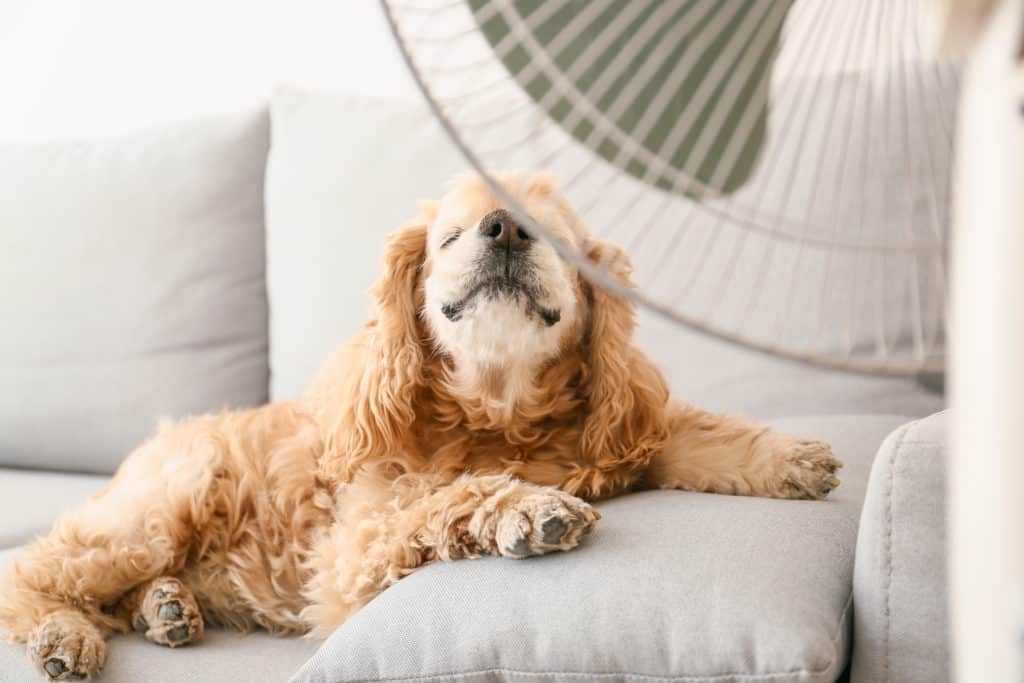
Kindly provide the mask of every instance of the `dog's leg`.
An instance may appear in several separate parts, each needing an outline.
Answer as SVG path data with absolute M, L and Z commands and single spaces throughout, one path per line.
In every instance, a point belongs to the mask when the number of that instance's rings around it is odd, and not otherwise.
M 600 515 L 585 501 L 553 488 L 529 484 L 506 475 L 478 476 L 465 475 L 441 487 L 407 477 L 395 487 L 385 505 L 375 502 L 373 510 L 351 508 L 338 516 L 340 520 L 351 519 L 352 523 L 337 522 L 314 548 L 312 564 L 315 576 L 306 593 L 312 605 L 303 613 L 316 635 L 326 635 L 392 583 L 428 562 L 491 554 L 517 558 L 574 548 L 591 529 Z
M 177 578 L 164 576 L 152 580 L 138 586 L 122 599 L 118 609 L 123 611 L 134 629 L 143 633 L 147 639 L 154 643 L 175 647 L 197 640 L 203 635 L 204 625 L 198 604 L 190 589 Z
M 167 429 L 128 457 L 107 489 L 61 517 L 48 535 L 33 542 L 10 566 L 0 584 L 0 624 L 13 640 L 27 643 L 30 657 L 42 673 L 55 681 L 97 674 L 104 664 L 106 635 L 131 629 L 131 624 L 117 605 L 129 590 L 152 579 L 181 571 L 197 529 L 212 512 L 208 502 L 217 470 L 217 453 L 200 431 L 187 426 Z
M 507 475 L 473 476 L 466 475 L 437 490 L 408 509 L 396 520 L 407 538 L 413 538 L 427 550 L 430 557 L 445 560 L 489 554 L 520 558 L 574 548 L 591 529 L 600 515 L 587 503 L 558 489 L 526 483 Z
M 774 431 L 769 427 L 741 418 L 704 412 L 689 406 L 673 403 L 670 407 L 671 439 L 666 449 L 654 457 L 647 470 L 643 484 L 648 488 L 661 488 L 780 498 L 822 499 L 840 483 L 835 473 L 843 464 L 834 457 L 829 446 L 823 442 L 801 439 Z

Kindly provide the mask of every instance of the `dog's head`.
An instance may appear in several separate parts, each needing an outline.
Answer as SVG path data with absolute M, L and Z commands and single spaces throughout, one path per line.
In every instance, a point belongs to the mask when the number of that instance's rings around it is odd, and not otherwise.
M 477 175 L 459 177 L 441 200 L 421 203 L 419 217 L 390 236 L 382 274 L 374 288 L 375 318 L 368 328 L 374 351 L 361 386 L 363 404 L 352 409 L 354 442 L 348 448 L 361 459 L 402 447 L 426 394 L 417 391 L 439 380 L 467 405 L 478 399 L 488 406 L 491 429 L 517 429 L 501 421 L 531 419 L 529 401 L 564 391 L 570 386 L 582 416 L 581 455 L 593 459 L 641 459 L 664 434 L 664 409 L 668 393 L 660 374 L 631 344 L 635 313 L 631 304 L 586 282 L 573 266 L 561 259 L 552 245 L 537 238 Z M 549 173 L 510 172 L 495 175 L 502 188 L 529 217 L 549 230 L 553 239 L 580 251 L 628 285 L 631 266 L 620 248 L 592 237 L 558 189 Z M 564 386 L 542 386 L 551 379 L 542 371 L 560 359 L 575 367 L 560 377 Z M 441 380 L 423 371 L 427 358 L 445 358 L 447 375 Z M 533 413 L 538 423 L 545 419 L 538 409 Z
M 585 306 L 581 283 L 574 268 L 560 258 L 551 244 L 536 238 L 476 175 L 459 178 L 448 193 L 432 208 L 436 212 L 428 226 L 423 271 L 424 308 L 422 313 L 438 348 L 459 363 L 493 369 L 530 368 L 556 354 L 578 327 L 577 323 Z M 581 248 L 587 237 L 578 218 L 556 189 L 554 179 L 548 173 L 503 173 L 496 176 L 503 189 L 528 216 L 548 229 L 552 237 L 573 248 Z

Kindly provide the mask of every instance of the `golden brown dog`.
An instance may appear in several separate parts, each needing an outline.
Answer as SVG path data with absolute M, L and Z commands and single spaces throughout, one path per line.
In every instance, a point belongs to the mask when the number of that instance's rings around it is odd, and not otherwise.
M 418 218 L 393 234 L 388 243 L 382 274 L 373 291 L 375 313 L 360 333 L 331 358 L 305 395 L 296 401 L 194 418 L 165 426 L 125 460 L 107 489 L 60 519 L 49 535 L 31 544 L 3 578 L 0 623 L 14 640 L 28 643 L 29 655 L 43 674 L 54 680 L 92 675 L 104 665 L 106 636 L 135 628 L 155 643 L 177 646 L 201 637 L 204 622 L 240 628 L 260 626 L 274 632 L 326 635 L 393 582 L 432 561 L 492 554 L 518 558 L 575 547 L 600 517 L 587 502 L 647 487 L 791 498 L 823 498 L 836 484 L 837 462 L 826 444 L 786 436 L 745 420 L 707 413 L 670 398 L 662 375 L 632 343 L 634 306 L 587 283 L 547 245 L 526 233 L 476 176 L 461 178 L 441 201 L 422 204 Z M 618 247 L 593 239 L 545 173 L 500 174 L 504 189 L 556 238 L 611 266 L 618 278 L 628 282 L 629 263 Z

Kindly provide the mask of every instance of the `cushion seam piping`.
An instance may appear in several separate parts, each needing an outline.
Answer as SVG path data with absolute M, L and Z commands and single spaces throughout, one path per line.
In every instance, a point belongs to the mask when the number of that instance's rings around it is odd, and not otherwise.
M 834 661 L 824 668 L 816 670 L 800 669 L 780 672 L 750 673 L 735 672 L 731 673 L 705 675 L 661 675 L 624 672 L 539 671 L 533 671 L 496 667 L 456 672 L 381 678 L 360 678 L 345 682 L 341 679 L 336 679 L 338 683 L 387 683 L 405 681 L 430 681 L 449 680 L 485 674 L 498 673 L 516 676 L 545 676 L 555 678 L 580 678 L 589 679 L 614 677 L 621 679 L 691 683 L 713 682 L 713 681 L 773 679 L 785 677 L 810 675 L 814 677 L 829 673 L 833 667 Z
M 887 502 L 886 509 L 886 527 L 884 560 L 886 568 L 885 599 L 884 612 L 885 624 L 882 659 L 884 682 L 888 683 L 890 679 L 891 668 L 890 663 L 890 655 L 892 588 L 894 569 L 893 544 L 894 503 L 895 498 L 893 494 L 896 480 L 895 470 L 906 439 L 915 424 L 911 423 L 903 428 L 895 445 L 889 460 L 889 485 L 886 491 Z

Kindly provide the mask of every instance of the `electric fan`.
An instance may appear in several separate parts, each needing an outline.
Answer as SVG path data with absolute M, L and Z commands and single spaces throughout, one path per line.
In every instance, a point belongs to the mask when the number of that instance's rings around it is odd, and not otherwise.
M 946 253 L 951 155 L 959 72 L 930 51 L 923 0 L 861 0 L 833 3 L 822 0 L 381 0 L 402 53 L 431 108 L 466 158 L 502 196 L 490 173 L 503 168 L 549 168 L 560 179 L 562 189 L 595 234 L 623 245 L 633 261 L 636 287 L 626 287 L 574 249 L 554 245 L 592 281 L 686 325 L 754 349 L 822 365 L 883 374 L 908 375 L 943 370 L 945 342 Z M 529 229 L 544 238 L 545 229 L 523 215 Z

